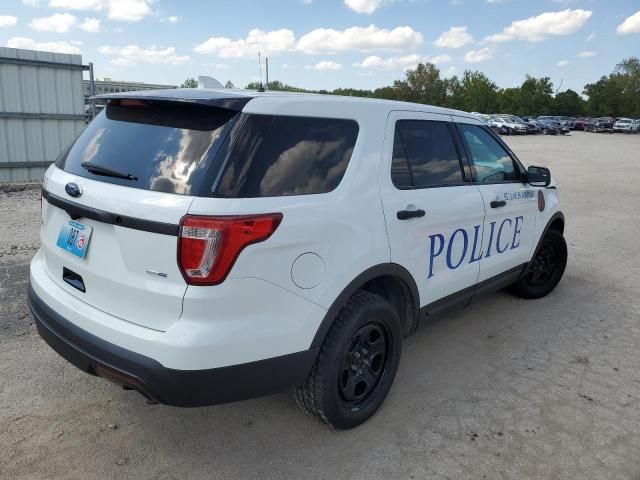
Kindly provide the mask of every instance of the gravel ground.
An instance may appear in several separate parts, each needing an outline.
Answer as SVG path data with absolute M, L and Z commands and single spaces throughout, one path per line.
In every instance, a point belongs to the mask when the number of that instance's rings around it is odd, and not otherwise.
M 548 165 L 559 182 L 570 258 L 564 279 L 552 294 L 538 301 L 518 300 L 503 292 L 481 300 L 468 309 L 423 327 L 406 342 L 396 383 L 381 411 L 365 425 L 349 432 L 333 432 L 300 413 L 287 393 L 223 406 L 187 410 L 146 404 L 142 397 L 80 372 L 54 353 L 38 336 L 25 303 L 29 260 L 38 247 L 39 195 L 38 189 L 0 189 L 0 479 L 71 478 L 172 478 L 451 478 L 498 479 L 547 478 L 640 479 L 640 366 L 639 286 L 640 184 L 636 173 L 640 156 L 640 136 L 577 133 L 564 137 L 505 137 L 524 163 Z

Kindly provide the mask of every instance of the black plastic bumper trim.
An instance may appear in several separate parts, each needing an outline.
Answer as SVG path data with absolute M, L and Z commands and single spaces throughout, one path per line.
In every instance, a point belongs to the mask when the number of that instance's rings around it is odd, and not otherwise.
M 212 405 L 253 398 L 278 392 L 299 384 L 305 380 L 317 357 L 318 348 L 253 362 L 218 368 L 202 370 L 177 370 L 164 367 L 157 361 L 113 344 L 83 330 L 67 320 L 44 303 L 30 286 L 28 294 L 28 303 L 40 335 L 55 351 L 68 361 L 85 372 L 95 375 L 97 367 L 110 369 L 137 380 L 131 386 L 147 397 L 164 404 L 181 407 L 195 407 Z
M 137 230 L 166 235 L 177 236 L 179 232 L 179 225 L 153 221 L 117 214 L 72 202 L 47 191 L 43 187 L 42 192 L 43 197 L 50 204 L 66 211 L 72 219 L 87 218 L 104 223 Z

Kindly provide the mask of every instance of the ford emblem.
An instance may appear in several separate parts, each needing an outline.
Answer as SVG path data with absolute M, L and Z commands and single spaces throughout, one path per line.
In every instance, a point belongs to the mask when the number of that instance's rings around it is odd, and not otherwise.
M 72 197 L 76 198 L 81 196 L 83 192 L 81 187 L 77 184 L 72 182 L 66 184 L 65 189 L 66 193 Z

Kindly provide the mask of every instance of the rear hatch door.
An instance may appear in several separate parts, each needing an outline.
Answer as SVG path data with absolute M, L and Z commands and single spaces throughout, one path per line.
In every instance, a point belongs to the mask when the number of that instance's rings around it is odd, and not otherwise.
M 239 113 L 225 108 L 162 101 L 129 99 L 112 101 L 47 172 L 43 185 L 43 222 L 41 230 L 42 249 L 48 275 L 70 294 L 103 311 L 129 322 L 160 331 L 166 330 L 180 317 L 186 284 L 177 265 L 177 238 L 180 220 L 188 211 L 193 199 L 209 180 L 216 155 Z

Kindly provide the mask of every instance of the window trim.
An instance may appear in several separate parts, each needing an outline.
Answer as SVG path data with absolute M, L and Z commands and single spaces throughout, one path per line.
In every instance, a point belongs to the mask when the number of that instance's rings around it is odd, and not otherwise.
M 393 137 L 391 145 L 391 159 L 389 171 L 389 178 L 393 187 L 397 190 L 404 191 L 438 188 L 454 187 L 467 186 L 472 184 L 471 178 L 467 178 L 467 172 L 466 168 L 468 163 L 463 152 L 458 144 L 458 140 L 456 136 L 456 131 L 451 120 L 441 120 L 414 118 L 396 118 L 393 124 Z M 424 186 L 415 186 L 405 187 L 397 186 L 394 181 L 392 172 L 393 162 L 393 146 L 395 143 L 395 134 L 398 122 L 403 121 L 414 121 L 436 123 L 442 123 L 446 125 L 448 129 L 457 154 L 462 178 L 462 182 L 449 183 L 443 184 L 436 184 Z M 408 150 L 404 138 L 401 134 L 405 152 L 407 153 L 407 163 L 413 183 L 413 175 L 411 171 L 411 164 L 408 157 Z
M 471 184 L 479 186 L 484 185 L 518 184 L 526 183 L 524 180 L 524 173 L 526 170 L 516 156 L 501 138 L 487 126 L 473 123 L 458 122 L 454 122 L 461 143 L 466 155 L 470 168 L 470 172 L 472 176 L 472 180 Z M 514 164 L 514 169 L 518 171 L 519 179 L 502 181 L 482 182 L 477 179 L 477 175 L 475 165 L 472 160 L 472 157 L 465 139 L 460 129 L 460 125 L 470 125 L 481 129 L 489 135 L 503 148 Z

